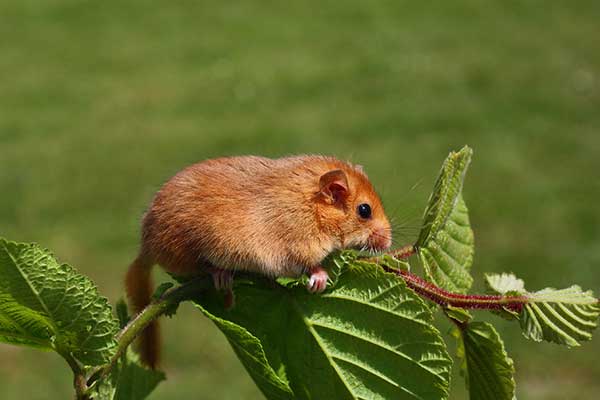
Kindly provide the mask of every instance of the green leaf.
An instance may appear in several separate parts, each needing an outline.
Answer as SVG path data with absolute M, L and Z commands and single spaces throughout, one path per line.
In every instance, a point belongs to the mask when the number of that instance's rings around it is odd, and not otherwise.
M 267 359 L 266 355 L 260 340 L 243 327 L 232 322 L 212 314 L 200 305 L 196 305 L 208 318 L 212 320 L 225 335 L 236 354 L 259 388 L 268 399 L 295 399 L 283 372 L 277 373 Z M 236 290 L 236 308 L 239 307 L 240 298 Z
M 485 274 L 485 281 L 488 293 L 499 294 L 509 297 L 521 297 L 526 291 L 524 287 L 524 282 L 520 279 L 516 278 L 513 274 L 503 273 L 499 274 Z M 505 306 L 495 310 L 491 310 L 492 313 L 496 314 L 505 319 L 510 320 L 520 319 L 520 314 L 516 309 Z
M 142 400 L 148 397 L 149 395 L 161 381 L 165 380 L 165 376 L 163 372 L 144 367 L 140 362 L 138 355 L 129 348 L 125 356 L 122 357 L 112 369 L 110 376 L 98 383 L 93 398 L 99 400 Z
M 428 279 L 437 285 L 453 292 L 466 293 L 471 286 L 473 281 L 469 271 L 472 264 L 474 251 L 474 237 L 470 225 L 467 207 L 462 197 L 462 189 L 465 175 L 471 160 L 472 150 L 466 146 L 458 152 L 452 152 L 445 161 L 436 182 L 424 215 L 422 228 L 418 239 L 415 245 L 418 250 L 418 254 Z
M 467 323 L 473 319 L 472 315 L 466 310 L 462 308 L 450 306 L 446 306 L 443 310 L 445 315 L 452 320 L 461 324 Z
M 117 321 L 113 316 L 107 299 L 99 295 L 95 286 L 89 279 L 79 274 L 69 265 L 59 263 L 50 252 L 34 244 L 16 243 L 0 238 L 0 338 L 1 342 L 54 350 L 63 355 L 71 355 L 85 365 L 99 365 L 108 361 L 115 350 L 116 343 L 113 338 L 118 329 Z
M 120 298 L 117 302 L 115 308 L 116 314 L 119 322 L 119 326 L 121 330 L 122 329 L 129 323 L 130 319 L 129 313 L 128 312 L 128 308 L 127 304 L 123 298 Z
M 508 273 L 501 276 L 495 275 L 486 275 L 486 282 L 491 289 L 500 294 L 523 296 L 526 300 L 519 317 L 521 327 L 526 338 L 539 342 L 543 340 L 570 346 L 579 346 L 580 342 L 590 340 L 592 336 L 592 331 L 596 328 L 600 311 L 600 305 L 591 291 L 583 291 L 579 286 L 575 285 L 565 289 L 559 289 L 548 288 L 532 293 L 526 291 L 521 280 Z
M 526 337 L 536 341 L 544 340 L 570 346 L 579 346 L 581 341 L 592 340 L 592 331 L 596 328 L 600 309 L 598 301 L 590 291 L 583 292 L 579 286 L 574 285 L 569 288 L 560 290 L 548 288 L 528 295 L 530 301 L 525 306 L 521 315 L 521 326 Z
M 161 298 L 162 295 L 169 289 L 174 286 L 174 282 L 165 282 L 161 284 L 155 289 L 155 290 L 152 296 L 152 301 L 155 301 Z
M 206 296 L 202 301 L 202 309 L 224 333 L 253 378 L 269 399 L 284 398 L 281 390 L 273 395 L 273 388 L 291 387 L 293 399 L 404 399 L 437 400 L 447 398 L 451 361 L 439 333 L 432 324 L 432 315 L 426 304 L 397 276 L 358 262 L 344 252 L 329 261 L 340 269 L 334 286 L 321 295 L 311 295 L 302 287 L 285 288 L 278 286 L 246 283 L 236 286 L 236 307 L 226 312 L 216 296 Z
M 523 280 L 519 279 L 515 275 L 506 273 L 500 274 L 486 274 L 485 277 L 487 287 L 496 293 L 504 295 L 521 295 L 526 292 Z
M 511 400 L 515 397 L 514 363 L 505 350 L 503 342 L 493 326 L 488 323 L 478 321 L 462 325 L 460 329 L 455 329 L 455 336 L 459 339 L 458 356 L 461 361 L 461 372 L 465 377 L 471 400 Z

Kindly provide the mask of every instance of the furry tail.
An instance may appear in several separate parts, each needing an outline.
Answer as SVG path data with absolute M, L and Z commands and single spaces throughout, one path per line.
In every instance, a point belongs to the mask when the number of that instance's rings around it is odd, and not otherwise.
M 151 270 L 154 263 L 149 257 L 141 253 L 130 266 L 125 280 L 126 289 L 129 300 L 134 312 L 137 314 L 150 303 L 153 292 L 153 285 L 151 275 Z M 144 364 L 154 369 L 158 366 L 160 359 L 160 334 L 158 322 L 157 319 L 148 325 L 140 335 L 137 345 L 141 360 Z

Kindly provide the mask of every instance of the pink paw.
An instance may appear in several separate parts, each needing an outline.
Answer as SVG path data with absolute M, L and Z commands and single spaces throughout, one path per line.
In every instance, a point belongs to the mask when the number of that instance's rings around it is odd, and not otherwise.
M 326 289 L 327 285 L 328 277 L 329 279 L 327 272 L 323 268 L 319 267 L 315 267 L 308 272 L 310 273 L 309 280 L 307 284 L 307 288 L 309 292 L 314 293 L 321 293 Z

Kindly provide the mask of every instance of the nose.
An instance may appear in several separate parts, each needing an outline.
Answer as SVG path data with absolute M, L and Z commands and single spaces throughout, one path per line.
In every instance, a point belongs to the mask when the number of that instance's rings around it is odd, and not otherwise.
M 379 227 L 374 229 L 371 234 L 368 240 L 368 245 L 374 250 L 383 250 L 387 249 L 391 247 L 392 241 L 391 232 L 390 228 L 383 227 Z

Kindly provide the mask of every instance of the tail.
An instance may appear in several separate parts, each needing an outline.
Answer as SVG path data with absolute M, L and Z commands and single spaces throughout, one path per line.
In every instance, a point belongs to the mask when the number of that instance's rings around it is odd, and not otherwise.
M 142 252 L 134 261 L 130 266 L 126 275 L 125 284 L 128 297 L 133 310 L 137 314 L 142 310 L 150 303 L 153 292 L 153 285 L 151 277 L 151 269 L 154 263 L 153 260 Z M 141 360 L 146 365 L 154 369 L 158 366 L 160 358 L 160 333 L 158 321 L 154 319 L 141 333 L 137 345 Z

